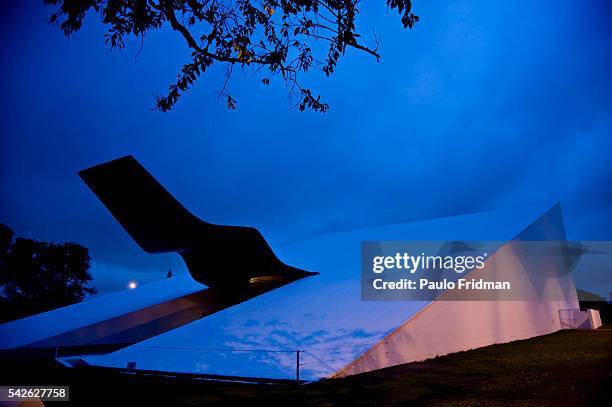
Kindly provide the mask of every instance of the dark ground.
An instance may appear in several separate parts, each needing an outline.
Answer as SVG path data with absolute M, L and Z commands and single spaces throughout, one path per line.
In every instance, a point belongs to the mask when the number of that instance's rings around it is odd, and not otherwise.
M 595 331 L 564 331 L 541 337 L 454 354 L 423 363 L 398 366 L 344 379 L 325 380 L 305 385 L 279 385 L 224 383 L 162 377 L 120 374 L 115 371 L 94 368 L 52 369 L 39 368 L 17 372 L 4 365 L 2 369 L 2 384 L 19 385 L 70 385 L 71 405 L 145 405 L 150 402 L 156 405 L 281 405 L 285 406 L 310 405 L 451 405 L 455 406 L 486 405 L 612 405 L 612 327 L 607 326 Z

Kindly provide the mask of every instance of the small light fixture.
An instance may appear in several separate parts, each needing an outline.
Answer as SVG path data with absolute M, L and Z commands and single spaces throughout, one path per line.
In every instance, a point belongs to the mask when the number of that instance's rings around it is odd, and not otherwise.
M 137 288 L 138 287 L 138 283 L 137 282 L 132 280 L 133 281 L 128 282 L 127 287 L 128 289 L 132 290 Z

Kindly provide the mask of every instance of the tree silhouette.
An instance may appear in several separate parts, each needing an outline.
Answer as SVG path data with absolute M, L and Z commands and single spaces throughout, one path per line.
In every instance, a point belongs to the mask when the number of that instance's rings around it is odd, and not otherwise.
M 133 36 L 143 41 L 148 32 L 169 26 L 183 38 L 191 52 L 191 60 L 183 66 L 166 94 L 156 97 L 155 110 L 168 111 L 176 104 L 182 93 L 189 89 L 197 78 L 215 64 L 225 64 L 227 68 L 225 80 L 219 92 L 219 98 L 224 98 L 229 109 L 235 109 L 237 102 L 229 93 L 228 84 L 234 66 L 253 67 L 259 72 L 264 71 L 260 81 L 267 86 L 273 77 L 280 77 L 296 106 L 302 111 L 307 108 L 323 113 L 329 108 L 309 88 L 301 86 L 299 75 L 311 70 L 318 70 L 328 77 L 333 73 L 340 58 L 349 47 L 368 53 L 379 60 L 378 40 L 374 34 L 373 46 L 364 45 L 356 27 L 359 0 L 105 0 L 44 0 L 56 10 L 51 14 L 50 22 L 58 25 L 67 36 L 79 31 L 88 12 L 96 11 L 106 26 L 105 42 L 113 49 L 124 49 L 126 37 Z M 386 0 L 389 8 L 398 12 L 404 28 L 412 28 L 419 18 L 411 12 L 411 0 Z
M 96 290 L 85 285 L 93 279 L 89 273 L 90 261 L 87 248 L 74 243 L 55 244 L 21 238 L 13 239 L 14 233 L 8 226 L 0 224 L 0 322 L 11 320 L 42 312 L 82 301 L 86 294 L 95 294 Z

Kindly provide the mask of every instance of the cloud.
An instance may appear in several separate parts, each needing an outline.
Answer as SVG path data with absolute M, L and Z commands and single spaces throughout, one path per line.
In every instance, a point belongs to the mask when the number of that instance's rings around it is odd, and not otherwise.
M 498 208 L 524 202 L 562 200 L 570 233 L 580 233 L 579 238 L 610 238 L 610 196 L 603 191 L 609 182 L 612 118 L 610 105 L 612 48 L 610 40 L 611 15 L 609 2 L 542 1 L 521 5 L 521 16 L 508 25 L 506 16 L 517 14 L 513 3 L 453 1 L 447 5 L 415 4 L 423 21 L 406 33 L 381 4 L 362 4 L 364 32 L 374 26 L 382 37 L 383 59 L 379 65 L 355 52 L 348 52 L 332 81 L 308 78 L 333 107 L 325 116 L 288 111 L 281 85 L 262 88 L 248 73 L 237 75 L 231 83 L 241 101 L 239 110 L 230 112 L 210 98 L 221 70 L 202 82 L 169 115 L 151 113 L 151 93 L 166 87 L 183 55 L 174 37 L 165 33 L 148 40 L 136 63 L 132 55 L 110 55 L 103 45 L 103 27 L 92 22 L 70 41 L 45 22 L 46 8 L 12 9 L 0 25 L 11 33 L 2 52 L 5 93 L 12 96 L 0 101 L 1 162 L 0 169 L 0 220 L 14 227 L 18 234 L 49 241 L 77 241 L 89 247 L 96 263 L 108 265 L 96 273 L 100 283 L 110 288 L 124 277 L 102 276 L 113 267 L 125 274 L 150 270 L 151 276 L 183 265 L 176 255 L 149 255 L 141 251 L 78 178 L 75 171 L 131 152 L 182 202 L 203 219 L 222 224 L 245 224 L 260 227 L 273 246 L 327 232 Z M 42 50 L 36 39 L 46 38 Z

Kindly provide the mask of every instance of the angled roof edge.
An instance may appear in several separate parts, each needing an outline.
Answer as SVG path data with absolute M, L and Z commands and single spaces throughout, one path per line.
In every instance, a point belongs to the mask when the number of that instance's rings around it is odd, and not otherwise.
M 508 240 L 547 240 L 547 236 L 538 237 L 531 239 L 530 236 L 523 236 L 529 234 L 529 230 L 535 225 L 536 227 L 541 221 L 546 221 L 550 218 L 559 223 L 561 230 L 557 230 L 558 236 L 548 236 L 553 240 L 565 240 L 565 229 L 560 202 L 557 202 L 541 213 L 536 219 L 531 222 L 511 239 Z M 430 309 L 433 304 L 437 301 L 437 299 L 428 303 L 407 319 L 402 323 L 392 329 L 373 345 L 364 351 L 343 367 L 332 373 L 327 376 L 329 378 L 339 377 L 342 373 L 361 361 L 368 354 L 388 341 L 390 337 L 403 330 L 409 324 Z M 464 277 L 466 278 L 479 270 L 472 270 Z M 499 211 L 487 211 L 489 212 L 502 213 L 507 211 L 501 210 Z M 440 296 L 444 296 L 443 292 Z

